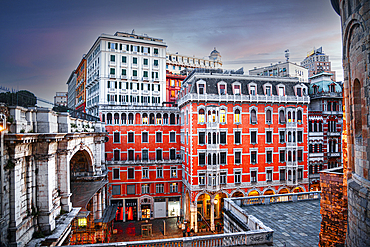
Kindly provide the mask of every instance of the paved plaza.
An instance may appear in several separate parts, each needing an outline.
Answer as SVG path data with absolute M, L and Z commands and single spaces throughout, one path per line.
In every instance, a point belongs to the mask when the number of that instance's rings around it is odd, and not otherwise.
M 274 246 L 282 247 L 284 246 L 289 247 L 293 246 L 302 247 L 318 246 L 319 240 L 319 235 L 321 223 L 320 206 L 320 200 L 311 200 L 309 201 L 289 202 L 283 203 L 279 203 L 268 205 L 260 205 L 243 207 L 249 215 L 253 215 L 261 221 L 267 226 L 274 230 L 273 238 Z

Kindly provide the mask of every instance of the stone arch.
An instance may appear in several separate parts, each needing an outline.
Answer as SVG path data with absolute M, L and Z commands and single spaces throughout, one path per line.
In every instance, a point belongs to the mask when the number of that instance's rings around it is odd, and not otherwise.
M 260 196 L 260 192 L 256 189 L 250 189 L 247 194 L 247 196 Z
M 282 187 L 278 189 L 278 194 L 286 194 L 290 193 L 289 189 L 285 187 Z
M 276 192 L 274 188 L 268 188 L 270 187 L 266 188 L 262 191 L 263 196 L 264 195 L 272 195 L 276 194 Z
M 69 164 L 70 162 L 70 171 L 71 181 L 80 176 L 85 176 L 91 173 L 94 173 L 95 171 L 93 164 L 93 159 L 91 155 L 85 150 L 87 149 L 81 149 L 83 150 L 79 150 L 72 155 Z
M 305 191 L 305 189 L 300 186 L 295 187 L 292 191 L 292 193 L 306 192 Z
M 235 190 L 230 193 L 231 197 L 245 197 L 245 192 L 239 189 L 237 189 Z

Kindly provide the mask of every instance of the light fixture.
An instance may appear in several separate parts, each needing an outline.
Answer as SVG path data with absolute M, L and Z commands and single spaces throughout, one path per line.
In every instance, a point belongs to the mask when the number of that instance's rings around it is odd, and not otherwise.
M 217 205 L 218 201 L 217 199 L 214 199 L 214 204 Z

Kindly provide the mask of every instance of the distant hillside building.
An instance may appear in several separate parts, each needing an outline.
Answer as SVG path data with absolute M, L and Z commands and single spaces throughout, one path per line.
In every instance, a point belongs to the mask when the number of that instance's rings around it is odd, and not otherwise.
M 56 95 L 54 97 L 54 105 L 59 106 L 67 106 L 68 102 L 67 103 L 68 96 L 67 98 L 68 92 L 56 92 Z
M 301 66 L 308 69 L 308 76 L 311 77 L 316 74 L 318 74 L 322 72 L 327 72 L 332 74 L 331 79 L 336 82 L 336 76 L 335 71 L 331 71 L 331 63 L 329 60 L 329 56 L 324 53 L 322 47 L 321 47 L 317 49 L 315 49 L 309 53 L 305 59 L 301 62 Z
M 259 68 L 255 67 L 254 69 L 250 70 L 249 71 L 249 75 L 265 76 L 284 77 L 296 77 L 298 78 L 300 82 L 308 82 L 308 73 L 307 69 L 301 66 L 291 62 L 287 61 L 282 63 L 272 64 L 269 66 L 267 66 Z

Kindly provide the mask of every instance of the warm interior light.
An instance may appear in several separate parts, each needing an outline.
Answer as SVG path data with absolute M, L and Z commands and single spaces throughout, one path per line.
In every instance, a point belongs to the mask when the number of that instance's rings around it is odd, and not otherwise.
M 78 226 L 81 227 L 86 227 L 87 225 L 87 219 L 85 218 L 78 218 Z
M 217 204 L 218 202 L 218 200 L 216 199 L 214 199 L 214 204 Z

